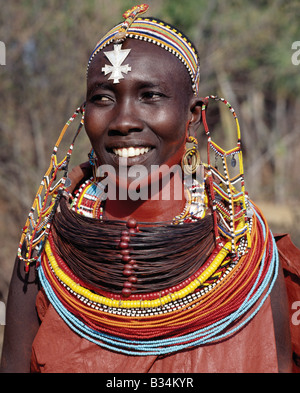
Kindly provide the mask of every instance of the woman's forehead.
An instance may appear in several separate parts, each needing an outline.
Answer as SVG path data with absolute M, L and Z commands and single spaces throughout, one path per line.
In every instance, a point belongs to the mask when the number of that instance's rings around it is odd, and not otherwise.
M 118 48 L 113 44 L 108 45 L 105 49 L 98 53 L 94 58 L 90 65 L 88 73 L 88 85 L 96 79 L 107 80 L 113 80 L 116 75 L 115 83 L 119 83 L 123 79 L 132 79 L 134 76 L 146 81 L 159 81 L 163 83 L 169 80 L 173 83 L 178 79 L 186 84 L 185 89 L 191 89 L 191 83 L 189 75 L 185 67 L 179 59 L 164 49 L 148 42 L 131 39 L 126 39 L 122 46 Z
M 123 14 L 125 20 L 108 31 L 97 43 L 90 57 L 88 64 L 88 69 L 95 56 L 112 42 L 117 43 L 121 43 L 129 38 L 149 42 L 162 48 L 176 57 L 183 63 L 188 71 L 191 81 L 194 94 L 198 94 L 200 75 L 200 64 L 198 54 L 196 48 L 188 38 L 176 28 L 160 20 L 151 18 L 140 18 L 139 15 L 145 13 L 149 5 L 143 4 L 135 7 Z

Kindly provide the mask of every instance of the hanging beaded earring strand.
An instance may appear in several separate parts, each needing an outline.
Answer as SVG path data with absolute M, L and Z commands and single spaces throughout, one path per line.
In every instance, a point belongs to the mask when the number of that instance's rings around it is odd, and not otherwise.
M 60 199 L 71 183 L 68 177 L 68 167 L 71 157 L 76 139 L 82 129 L 84 122 L 84 116 L 85 112 L 84 107 L 79 107 L 69 119 L 64 126 L 54 147 L 50 161 L 50 165 L 44 176 L 36 195 L 24 227 L 23 228 L 17 254 L 20 261 L 25 262 L 25 272 L 28 273 L 32 263 L 38 266 L 38 262 L 51 228 L 51 223 L 59 204 Z M 80 112 L 82 114 L 80 122 L 68 151 L 62 161 L 58 162 L 57 156 L 60 144 L 69 127 Z M 63 171 L 63 175 L 58 181 L 59 171 Z M 36 218 L 33 216 L 37 214 Z
M 232 246 L 232 253 L 236 255 L 237 246 L 237 242 L 242 236 L 246 236 L 248 247 L 251 248 L 251 240 L 249 226 L 249 221 L 253 214 L 249 207 L 248 198 L 245 189 L 244 177 L 243 158 L 241 146 L 241 134 L 238 119 L 236 114 L 229 102 L 222 98 L 213 95 L 209 95 L 203 100 L 202 113 L 202 117 L 204 128 L 207 138 L 207 150 L 208 172 L 209 185 L 214 219 L 215 233 L 216 239 L 219 239 L 221 234 L 231 240 Z M 237 143 L 235 147 L 229 150 L 224 150 L 213 141 L 206 120 L 206 111 L 209 99 L 219 101 L 225 104 L 233 115 L 236 124 L 237 138 Z M 239 174 L 231 178 L 228 168 L 226 158 L 235 156 L 238 155 L 239 165 Z M 221 157 L 223 164 L 224 175 L 212 164 L 210 156 L 212 150 L 216 156 Z M 218 202 L 218 198 L 227 201 L 227 209 L 221 208 Z M 218 222 L 217 213 L 218 209 L 222 220 L 223 226 Z M 240 190 L 236 188 L 239 184 Z M 236 163 L 234 162 L 232 166 L 234 167 Z

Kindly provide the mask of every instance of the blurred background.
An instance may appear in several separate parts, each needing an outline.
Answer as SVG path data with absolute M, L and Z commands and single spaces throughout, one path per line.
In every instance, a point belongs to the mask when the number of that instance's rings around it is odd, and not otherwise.
M 201 61 L 200 96 L 215 94 L 227 99 L 235 109 L 241 125 L 247 189 L 252 200 L 260 206 L 274 232 L 289 232 L 295 244 L 300 247 L 299 173 L 300 169 L 300 66 L 300 50 L 300 22 L 300 2 L 296 0 L 253 0 L 249 2 L 242 0 L 147 0 L 151 8 L 146 15 L 157 17 L 175 25 L 189 36 L 198 49 Z M 6 45 L 6 65 L 0 65 L 0 238 L 1 245 L 0 262 L 0 302 L 6 302 L 10 278 L 22 228 L 43 175 L 48 167 L 52 149 L 64 124 L 85 98 L 86 65 L 95 44 L 108 29 L 122 20 L 123 12 L 137 3 L 131 0 L 12 0 L 5 2 L 1 0 L 0 29 L 0 40 Z M 208 108 L 208 122 L 214 139 L 223 146 L 230 145 L 235 133 L 235 124 L 229 112 L 215 104 Z M 83 132 L 76 143 L 71 166 L 86 160 L 90 147 Z M 202 129 L 199 133 L 200 145 L 206 144 Z M 0 351 L 4 327 L 0 326 Z M 71 133 L 67 142 L 73 138 Z

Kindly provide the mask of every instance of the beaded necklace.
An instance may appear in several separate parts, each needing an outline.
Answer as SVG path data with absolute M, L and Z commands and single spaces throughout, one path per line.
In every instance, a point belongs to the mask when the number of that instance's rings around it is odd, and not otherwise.
M 272 236 L 264 220 L 256 208 L 252 205 L 253 216 L 250 221 L 250 230 L 252 246 L 250 250 L 246 247 L 247 237 L 240 240 L 237 246 L 238 257 L 232 257 L 232 242 L 220 238 L 216 247 L 204 264 L 191 276 L 179 284 L 159 292 L 131 295 L 127 300 L 124 296 L 97 290 L 78 278 L 59 256 L 51 233 L 46 244 L 45 252 L 40 260 L 39 276 L 43 287 L 53 306 L 71 328 L 85 338 L 103 347 L 127 354 L 144 355 L 156 355 L 174 352 L 219 339 L 239 329 L 244 323 L 238 323 L 232 330 L 227 330 L 228 326 L 240 319 L 261 296 L 271 290 L 278 266 L 278 254 Z M 95 208 L 101 198 L 102 190 L 89 178 L 79 189 L 72 204 L 72 210 L 82 216 L 86 216 L 90 219 L 96 214 L 99 219 L 103 210 Z M 258 311 L 266 297 L 265 295 L 247 319 L 251 319 Z M 240 226 L 244 225 L 241 219 Z
M 94 178 L 89 178 L 80 186 L 73 199 L 71 205 L 72 210 L 77 213 L 84 216 L 101 220 L 103 219 L 103 213 L 105 202 L 105 188 L 99 179 L 97 182 Z M 205 186 L 206 176 L 201 183 L 194 179 L 190 179 L 191 184 L 189 186 L 184 182 L 186 201 L 185 207 L 181 213 L 173 218 L 172 223 L 175 225 L 186 222 L 194 222 L 204 217 L 208 207 L 208 198 Z
M 181 288 L 174 288 L 166 295 L 155 298 L 127 300 L 115 299 L 100 295 L 89 289 L 70 272 L 58 256 L 50 236 L 39 270 L 39 276 L 44 289 L 55 309 L 72 329 L 91 341 L 101 346 L 127 354 L 148 355 L 170 353 L 220 339 L 238 330 L 245 322 L 238 322 L 232 329 L 226 330 L 231 323 L 238 320 L 260 299 L 246 320 L 250 320 L 258 311 L 272 288 L 278 267 L 278 257 L 274 240 L 264 220 L 253 206 L 254 213 L 251 234 L 254 247 L 240 258 L 233 260 L 230 256 L 231 242 L 221 242 L 208 260 L 188 282 L 183 283 Z M 226 259 L 229 263 L 224 272 L 208 287 L 202 286 L 220 267 Z M 141 341 L 135 338 L 140 337 Z

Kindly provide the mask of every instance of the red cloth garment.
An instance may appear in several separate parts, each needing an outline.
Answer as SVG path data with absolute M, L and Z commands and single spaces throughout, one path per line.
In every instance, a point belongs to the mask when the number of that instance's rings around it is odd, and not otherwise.
M 289 316 L 291 336 L 292 344 L 294 367 L 293 371 L 299 373 L 300 373 L 300 251 L 291 241 L 290 235 L 286 234 L 282 234 L 275 237 L 277 244 L 285 278 L 286 285 L 289 304 Z
M 195 349 L 162 357 L 150 356 L 129 356 L 106 350 L 74 333 L 59 316 L 51 305 L 47 305 L 47 300 L 41 291 L 37 300 L 37 306 L 43 320 L 39 331 L 34 341 L 31 368 L 32 372 L 68 372 L 133 373 L 175 373 L 226 372 L 278 372 L 276 349 L 272 318 L 272 313 L 269 298 L 265 303 L 255 318 L 239 332 L 232 337 L 220 343 L 201 346 Z M 259 342 L 259 346 L 255 345 L 254 342 Z
M 129 356 L 104 349 L 74 333 L 59 316 L 47 299 L 43 291 L 40 291 L 37 298 L 37 310 L 42 322 L 34 341 L 32 351 L 31 372 L 50 372 L 125 373 L 187 373 L 216 372 L 263 373 L 278 373 L 278 365 L 274 323 L 270 299 L 269 297 L 256 316 L 238 332 L 223 341 L 198 347 L 194 349 L 165 356 Z M 299 271 L 300 251 L 291 242 L 289 236 L 284 235 L 277 237 L 280 257 L 283 266 L 288 292 L 289 301 L 293 302 L 300 298 Z M 295 362 L 299 361 L 299 333 L 300 327 L 290 323 L 294 356 Z M 295 363 L 293 372 L 298 371 Z M 290 316 L 294 312 L 290 307 Z M 247 318 L 247 313 L 243 318 Z

